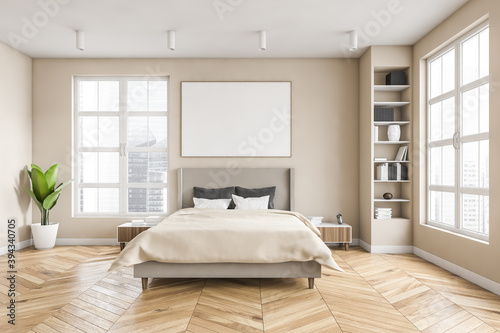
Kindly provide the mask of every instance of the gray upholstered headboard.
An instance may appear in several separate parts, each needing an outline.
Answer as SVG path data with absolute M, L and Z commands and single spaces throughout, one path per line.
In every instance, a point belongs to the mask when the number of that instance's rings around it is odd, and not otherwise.
M 193 187 L 220 188 L 231 186 L 239 186 L 249 188 L 259 188 L 263 187 L 276 186 L 276 192 L 274 201 L 275 209 L 287 210 L 294 211 L 294 169 L 286 168 L 240 168 L 236 169 L 216 168 L 182 168 L 178 170 L 178 209 L 193 207 Z

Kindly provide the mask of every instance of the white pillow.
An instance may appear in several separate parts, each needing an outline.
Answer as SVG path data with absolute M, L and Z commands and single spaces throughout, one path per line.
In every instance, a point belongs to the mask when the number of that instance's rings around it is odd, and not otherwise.
M 235 209 L 268 209 L 269 198 L 270 196 L 268 195 L 260 197 L 253 197 L 245 198 L 233 194 L 232 197 L 234 202 L 236 206 Z
M 228 208 L 231 201 L 231 199 L 215 199 L 195 198 L 194 196 L 193 200 L 194 204 L 194 208 L 198 208 L 217 209 L 226 209 Z

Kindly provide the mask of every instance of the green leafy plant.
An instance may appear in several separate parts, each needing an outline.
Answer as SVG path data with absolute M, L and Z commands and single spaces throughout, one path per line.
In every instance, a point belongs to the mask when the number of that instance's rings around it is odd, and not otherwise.
M 55 164 L 52 166 L 44 173 L 40 167 L 34 164 L 31 164 L 31 170 L 26 169 L 27 172 L 31 180 L 32 190 L 25 186 L 26 189 L 33 200 L 41 212 L 41 225 L 49 225 L 49 212 L 56 204 L 59 198 L 62 189 L 73 181 L 73 179 L 55 186 L 56 184 L 59 165 Z

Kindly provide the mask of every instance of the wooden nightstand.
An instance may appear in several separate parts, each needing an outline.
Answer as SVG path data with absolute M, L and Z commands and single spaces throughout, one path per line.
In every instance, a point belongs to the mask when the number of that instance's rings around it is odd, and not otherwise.
M 344 245 L 346 252 L 349 247 L 349 243 L 352 243 L 352 227 L 348 224 L 345 223 L 341 224 L 329 222 L 323 222 L 317 227 L 321 233 L 321 239 L 326 243 L 340 243 Z
M 147 223 L 140 225 L 134 225 L 133 226 L 131 222 L 127 222 L 117 227 L 117 238 L 120 245 L 121 251 L 125 247 L 126 243 L 130 242 L 132 239 L 142 232 L 152 227 L 157 225 L 157 223 Z

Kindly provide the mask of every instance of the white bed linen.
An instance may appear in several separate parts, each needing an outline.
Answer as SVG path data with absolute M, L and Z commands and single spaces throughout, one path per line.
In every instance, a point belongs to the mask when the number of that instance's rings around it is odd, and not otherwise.
M 111 270 L 148 261 L 175 263 L 272 263 L 295 261 L 308 261 L 313 260 L 327 267 L 343 271 L 332 258 L 330 249 L 320 240 L 318 229 L 299 213 L 279 210 L 221 210 L 188 208 L 177 211 L 157 225 L 143 232 L 133 239 L 118 256 L 110 267 Z

